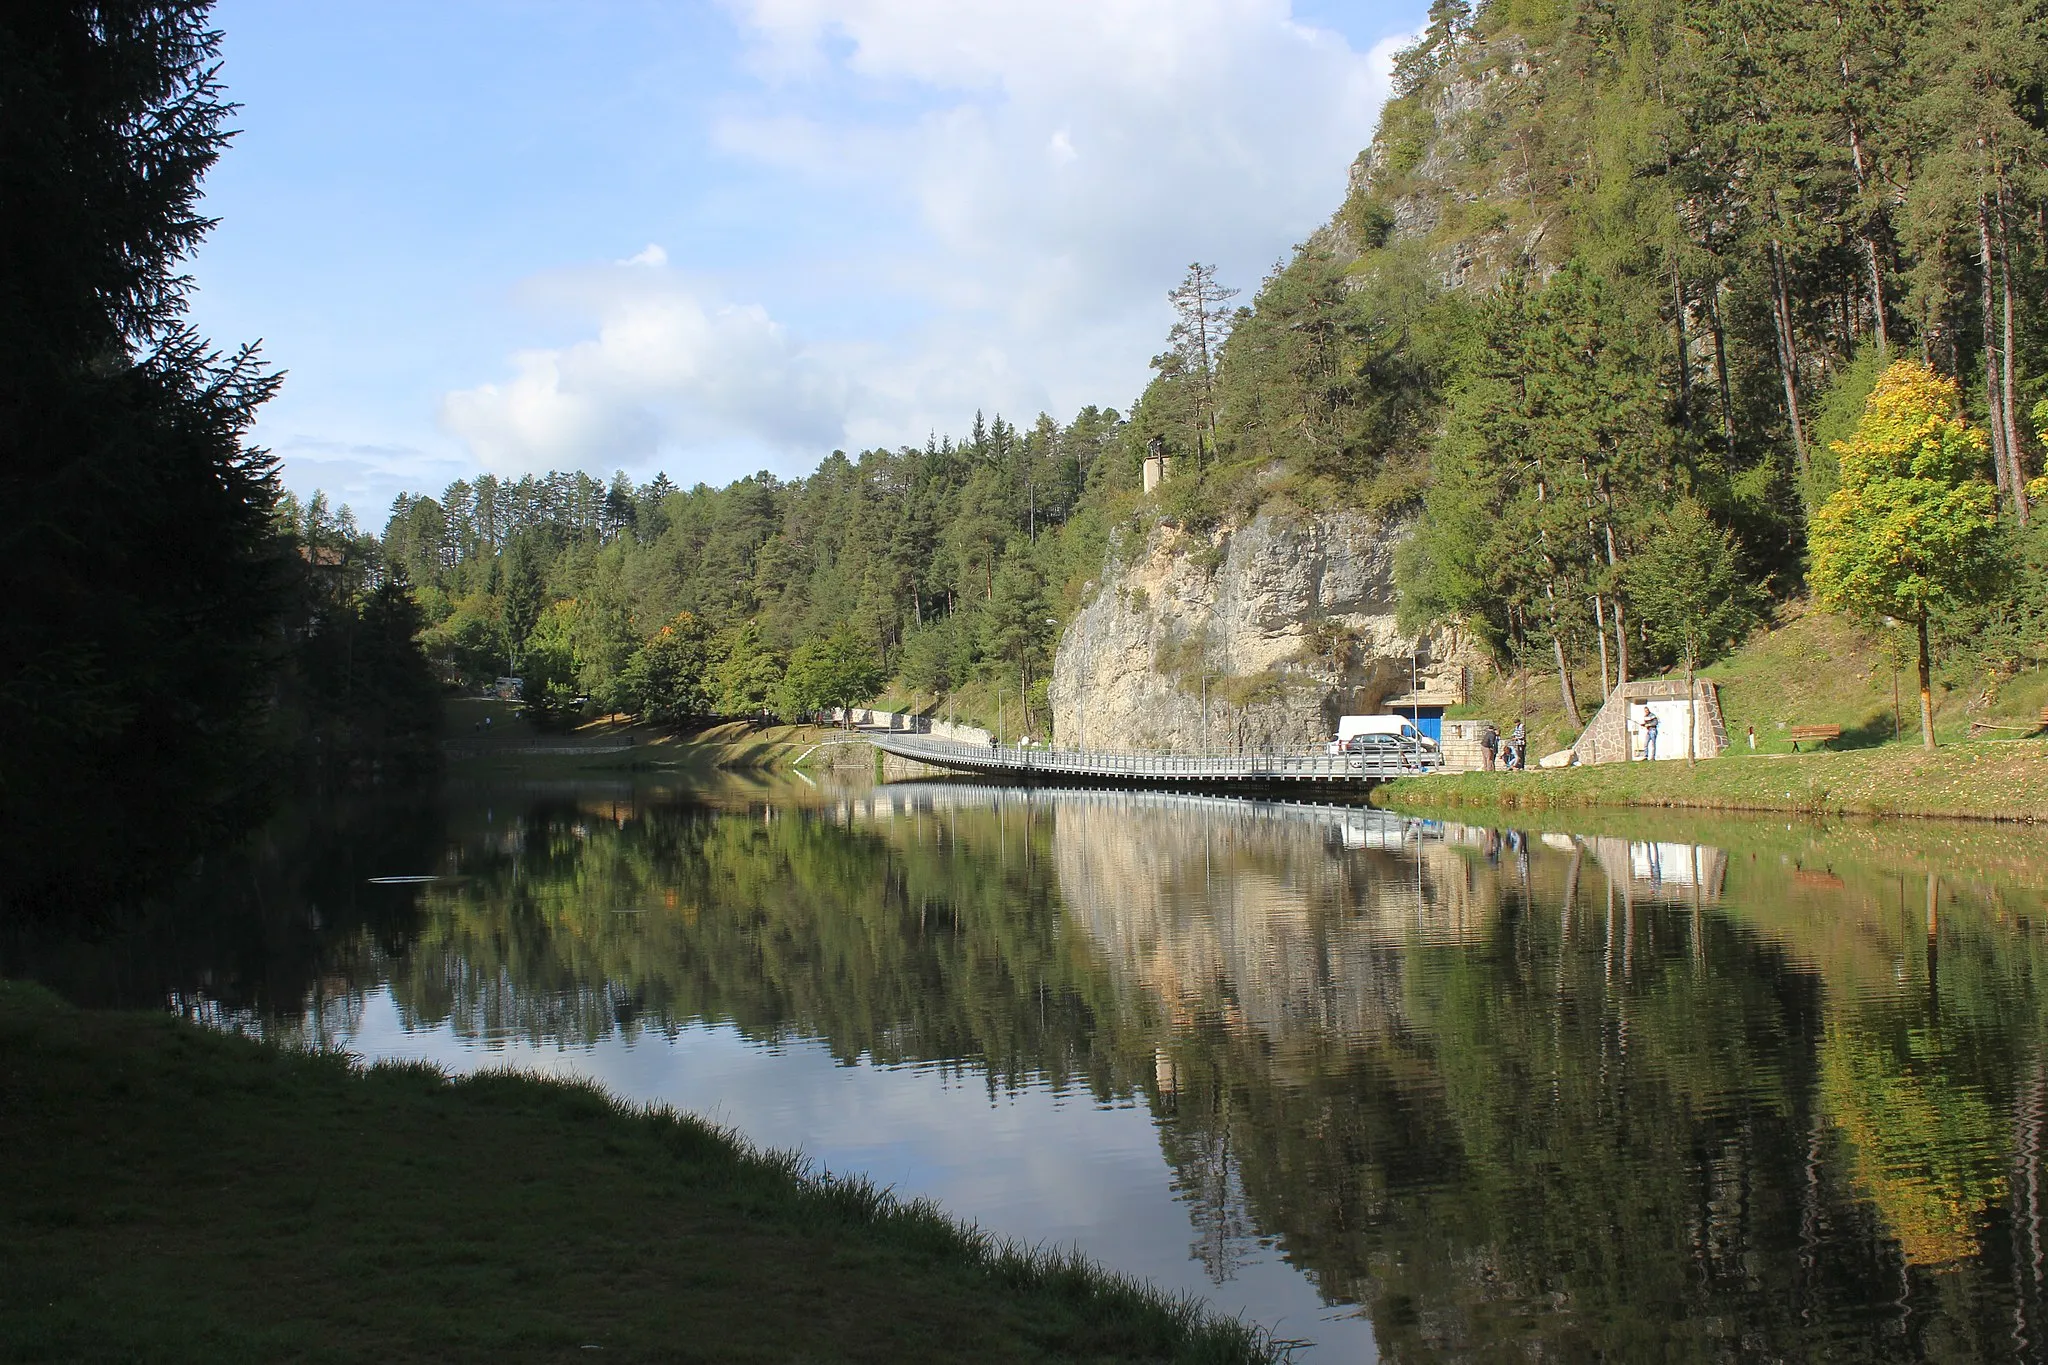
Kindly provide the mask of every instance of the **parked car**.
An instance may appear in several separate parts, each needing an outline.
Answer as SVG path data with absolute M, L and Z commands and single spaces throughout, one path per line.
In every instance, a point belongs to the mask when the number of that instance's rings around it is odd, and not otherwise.
M 1345 742 L 1346 755 L 1372 760 L 1376 766 L 1396 766 L 1418 770 L 1436 767 L 1440 762 L 1440 756 L 1434 747 L 1425 747 L 1425 743 L 1405 735 L 1385 733 L 1361 733 L 1350 736 Z
M 1440 754 L 1439 744 L 1423 733 L 1411 717 L 1389 714 L 1370 715 L 1348 715 L 1340 717 L 1337 732 L 1329 747 L 1329 753 L 1350 752 L 1347 747 L 1352 739 L 1365 734 L 1396 736 L 1415 744 L 1425 753 Z

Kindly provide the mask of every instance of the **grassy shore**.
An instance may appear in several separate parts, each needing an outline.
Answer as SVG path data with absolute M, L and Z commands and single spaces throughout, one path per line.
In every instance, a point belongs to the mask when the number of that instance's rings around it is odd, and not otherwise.
M 1739 744 L 1753 726 L 1761 753 L 1791 753 L 1790 729 L 1795 725 L 1833 723 L 1843 728 L 1842 748 L 1917 742 L 1918 720 L 1911 650 L 1900 652 L 1905 642 L 1795 601 L 1781 608 L 1777 621 L 1700 675 L 1717 683 L 1728 736 Z M 1966 741 L 1988 726 L 2008 738 L 2033 731 L 2048 700 L 2048 668 L 2036 668 L 2011 676 L 1937 676 L 1933 691 L 1936 735 L 1943 744 Z M 1509 729 L 1518 715 L 1527 721 L 1532 758 L 1566 746 L 1580 731 L 1564 714 L 1555 676 L 1544 671 L 1491 676 L 1475 676 L 1471 702 L 1448 713 L 1453 717 L 1486 717 Z M 1599 706 L 1602 680 L 1596 659 L 1583 662 L 1576 681 L 1584 719 L 1589 723 Z
M 598 718 L 558 729 L 537 729 L 520 704 L 466 696 L 450 700 L 445 709 L 444 746 L 452 771 L 465 776 L 496 775 L 524 776 L 661 770 L 705 776 L 720 771 L 760 772 L 802 766 L 816 768 L 841 764 L 872 772 L 875 751 L 838 730 L 806 725 L 728 723 L 688 734 L 620 716 Z
M 1609 806 L 1635 806 L 1706 810 L 1949 817 L 2018 820 L 2048 820 L 2048 739 L 1959 742 L 1934 751 L 1898 744 L 1838 753 L 1734 754 L 1688 767 L 1680 762 L 1635 763 L 1513 773 L 1474 773 L 1397 780 L 1374 793 L 1375 804 L 1419 813 L 1464 808 L 1546 809 Z
M 591 1088 L 495 1073 L 455 1082 L 424 1066 L 367 1068 L 209 1032 L 165 1016 L 71 1010 L 37 987 L 0 983 L 0 1358 L 15 1360 L 649 1360 L 682 1361 L 1128 1360 L 1259 1361 L 1276 1357 L 1256 1332 L 1063 1255 L 1021 1252 L 855 1179 L 814 1177 L 797 1158 L 757 1152 L 695 1119 L 623 1108 Z

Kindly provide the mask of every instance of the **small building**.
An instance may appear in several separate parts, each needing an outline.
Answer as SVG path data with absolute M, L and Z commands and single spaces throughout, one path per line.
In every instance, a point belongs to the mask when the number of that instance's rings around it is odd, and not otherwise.
M 1683 760 L 1688 723 L 1688 701 L 1684 679 L 1654 679 L 1618 685 L 1572 747 L 1577 764 L 1626 762 L 1646 757 L 1644 714 L 1657 717 L 1655 759 Z M 1727 737 L 1715 682 L 1697 678 L 1690 702 L 1690 724 L 1697 758 L 1714 758 L 1727 749 Z
M 1387 698 L 1378 709 L 1380 713 L 1410 717 L 1424 735 L 1441 744 L 1444 739 L 1444 714 L 1450 708 L 1464 703 L 1465 697 L 1457 693 L 1424 689 Z
M 1143 489 L 1148 494 L 1152 493 L 1170 472 L 1173 457 L 1165 452 L 1163 438 L 1154 436 L 1148 444 L 1148 452 L 1143 462 Z

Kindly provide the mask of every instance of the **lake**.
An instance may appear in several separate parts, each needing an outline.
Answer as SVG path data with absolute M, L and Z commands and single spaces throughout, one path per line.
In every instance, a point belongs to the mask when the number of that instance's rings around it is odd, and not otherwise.
M 1101 1261 L 1273 1326 L 1311 1361 L 1448 1358 L 2048 1360 L 2042 1154 L 2048 1083 L 2048 833 L 2015 827 L 1687 820 L 1620 813 L 1513 829 L 1428 822 L 1362 809 L 1148 793 L 1024 790 L 952 781 L 840 787 L 736 781 L 704 790 L 624 780 L 481 784 L 290 812 L 248 858 L 210 868 L 187 899 L 94 946 L 14 945 L 7 970 L 41 976 L 82 1003 L 158 1004 L 222 1026 L 378 1058 L 428 1058 L 452 1071 L 508 1066 L 597 1079 L 619 1095 L 705 1113 L 764 1146 L 801 1148 L 824 1168 L 861 1171 L 1008 1237 L 1077 1245 Z

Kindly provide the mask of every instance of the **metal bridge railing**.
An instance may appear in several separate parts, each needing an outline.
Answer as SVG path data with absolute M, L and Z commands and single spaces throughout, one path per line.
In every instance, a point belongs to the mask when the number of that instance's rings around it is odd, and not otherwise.
M 1140 754 L 987 746 L 900 733 L 864 736 L 884 752 L 934 765 L 976 772 L 1066 774 L 1080 777 L 1228 781 L 1259 780 L 1296 781 L 1374 781 L 1440 770 L 1441 758 L 1435 755 L 1405 756 L 1252 753 L 1239 755 Z

